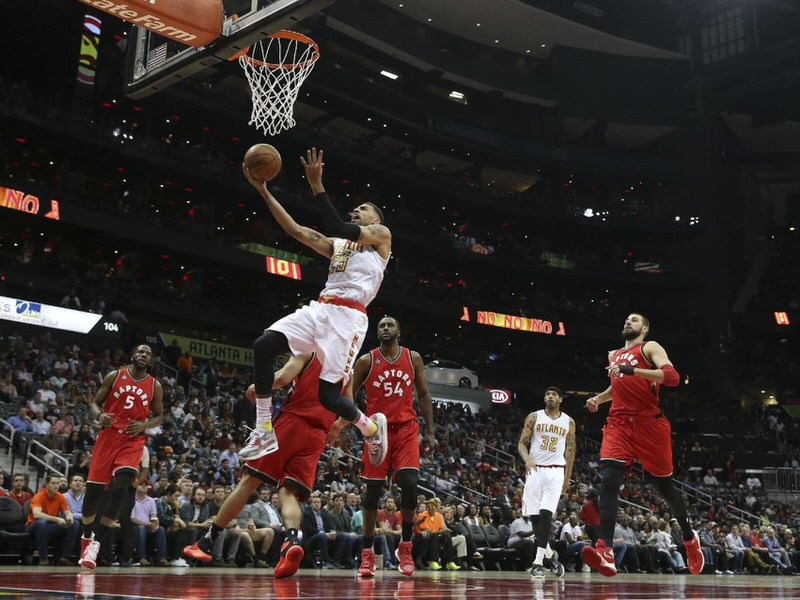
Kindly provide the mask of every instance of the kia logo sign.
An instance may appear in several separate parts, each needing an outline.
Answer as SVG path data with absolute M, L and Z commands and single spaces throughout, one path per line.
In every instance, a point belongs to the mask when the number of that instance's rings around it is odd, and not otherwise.
M 489 390 L 492 396 L 492 402 L 498 404 L 511 404 L 512 393 L 510 390 L 502 389 L 491 389 Z

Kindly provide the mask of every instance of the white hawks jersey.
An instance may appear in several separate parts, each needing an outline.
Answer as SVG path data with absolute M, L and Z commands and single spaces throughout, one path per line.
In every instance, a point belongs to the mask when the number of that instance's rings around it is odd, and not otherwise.
M 565 455 L 566 438 L 569 430 L 570 418 L 563 412 L 555 419 L 550 418 L 543 409 L 536 412 L 536 421 L 530 447 L 530 455 L 536 465 L 550 465 L 565 466 L 566 462 Z
M 383 279 L 388 260 L 381 257 L 373 246 L 338 238 L 333 238 L 333 254 L 331 258 L 328 278 L 325 286 L 320 295 L 328 295 L 355 301 L 366 307 L 376 296 Z

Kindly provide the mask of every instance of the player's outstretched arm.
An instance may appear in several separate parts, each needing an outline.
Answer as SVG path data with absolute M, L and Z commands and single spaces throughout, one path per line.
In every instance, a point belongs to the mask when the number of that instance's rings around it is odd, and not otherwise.
M 666 351 L 661 345 L 656 342 L 648 342 L 645 346 L 643 350 L 646 356 L 657 369 L 634 369 L 634 375 L 669 386 L 673 387 L 680 384 L 680 376 L 670 361 Z
M 273 217 L 287 234 L 313 249 L 318 253 L 328 258 L 332 257 L 333 249 L 333 240 L 307 227 L 298 224 L 271 194 L 267 188 L 265 183 L 257 180 L 252 176 L 247 168 L 243 165 L 243 173 L 252 186 L 257 190 L 264 200 Z
M 434 447 L 435 441 L 436 426 L 434 421 L 432 401 L 424 373 L 424 365 L 421 357 L 419 353 L 415 351 L 411 351 L 412 362 L 415 373 L 415 384 L 420 410 L 425 420 L 425 431 L 424 435 L 427 443 Z
M 536 466 L 529 452 L 531 438 L 533 434 L 537 418 L 537 412 L 533 412 L 528 415 L 525 421 L 523 429 L 518 444 L 518 451 L 526 466 L 526 471 L 530 472 L 536 470 Z
M 574 419 L 570 418 L 569 421 L 569 428 L 566 440 L 565 451 L 565 467 L 564 480 L 561 493 L 566 493 L 570 480 L 573 468 L 576 451 L 576 427 Z
M 313 148 L 308 150 L 305 158 L 301 156 L 300 159 L 305 171 L 307 179 L 322 217 L 325 230 L 329 235 L 380 248 L 391 248 L 391 234 L 388 228 L 381 224 L 377 223 L 365 226 L 343 221 L 332 204 L 321 181 L 324 168 L 323 151 Z

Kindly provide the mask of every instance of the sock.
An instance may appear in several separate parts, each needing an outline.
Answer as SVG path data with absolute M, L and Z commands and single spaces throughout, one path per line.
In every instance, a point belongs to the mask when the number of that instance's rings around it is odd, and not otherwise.
M 215 523 L 213 523 L 210 528 L 207 537 L 214 543 L 220 534 L 224 529 Z
M 291 541 L 297 542 L 298 540 L 298 530 L 295 528 L 291 528 L 287 530 L 287 538 Z
M 272 401 L 271 396 L 267 397 L 256 397 L 256 422 L 258 426 L 264 426 L 268 432 L 272 431 L 271 419 L 272 413 Z
M 83 523 L 83 532 L 82 537 L 86 539 L 91 539 L 93 536 L 94 521 L 90 524 Z
M 413 522 L 409 522 L 403 521 L 402 524 L 402 541 L 406 542 L 411 541 L 412 536 L 413 532 Z
M 369 418 L 360 411 L 359 410 L 359 415 L 354 423 L 354 424 L 359 430 L 363 435 L 368 437 L 372 435 L 377 432 L 378 428 L 376 423 Z
M 371 549 L 373 548 L 374 540 L 374 536 L 369 536 L 371 537 L 364 536 L 363 539 L 364 540 L 363 547 L 365 549 Z
M 554 552 L 551 548 L 549 542 L 544 550 L 544 556 L 549 559 L 553 556 Z
M 538 546 L 536 556 L 534 560 L 534 564 L 537 565 L 541 565 L 543 564 L 543 560 L 545 556 L 545 548 L 539 547 Z

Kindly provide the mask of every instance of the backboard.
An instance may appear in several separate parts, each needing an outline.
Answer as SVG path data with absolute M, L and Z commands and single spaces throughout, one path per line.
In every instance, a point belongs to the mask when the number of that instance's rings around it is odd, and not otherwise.
M 222 0 L 224 15 L 222 34 L 219 38 L 204 46 L 193 48 L 155 33 L 149 29 L 133 26 L 128 38 L 125 94 L 131 98 L 143 98 L 201 71 L 207 67 L 230 59 L 256 41 L 267 37 L 279 30 L 288 28 L 329 5 L 334 0 Z

